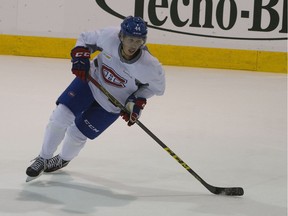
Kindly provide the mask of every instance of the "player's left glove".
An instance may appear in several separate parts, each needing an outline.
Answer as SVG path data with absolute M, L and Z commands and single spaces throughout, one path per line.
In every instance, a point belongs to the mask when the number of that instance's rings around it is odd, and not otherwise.
M 147 102 L 147 100 L 146 99 L 141 97 L 137 98 L 133 95 L 131 95 L 126 101 L 126 102 L 125 106 L 130 113 L 128 113 L 123 111 L 122 110 L 120 114 L 125 121 L 128 122 L 128 126 L 130 126 L 134 124 L 139 118 L 141 114 L 141 112 L 145 106 Z
M 90 50 L 86 47 L 81 46 L 77 46 L 71 50 L 71 54 L 72 70 L 71 68 L 72 73 L 84 81 L 86 81 L 90 68 Z

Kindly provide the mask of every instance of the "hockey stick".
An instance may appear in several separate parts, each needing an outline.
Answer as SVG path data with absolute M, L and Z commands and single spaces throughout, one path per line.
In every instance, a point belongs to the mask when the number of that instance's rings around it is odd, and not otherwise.
M 191 174 L 205 187 L 212 193 L 215 194 L 225 195 L 232 196 L 241 196 L 245 193 L 244 192 L 243 188 L 239 187 L 219 187 L 213 186 L 209 184 L 205 181 L 194 171 L 178 156 L 167 146 L 156 136 L 145 126 L 138 120 L 137 119 L 136 124 L 139 126 L 151 137 L 165 150 L 180 164 Z M 124 106 L 115 98 L 97 81 L 89 75 L 88 76 L 88 80 L 92 82 L 99 90 L 105 94 L 112 103 L 123 111 L 129 113 L 125 106 Z

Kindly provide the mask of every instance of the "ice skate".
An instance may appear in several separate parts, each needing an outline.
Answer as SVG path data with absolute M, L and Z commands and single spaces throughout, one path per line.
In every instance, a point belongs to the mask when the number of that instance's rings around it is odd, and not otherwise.
M 33 163 L 26 169 L 26 173 L 28 177 L 27 176 L 26 182 L 28 182 L 34 180 L 34 179 L 39 177 L 43 172 L 46 168 L 47 162 L 47 160 L 39 156 L 35 158 Z
M 62 159 L 59 155 L 54 156 L 53 158 L 49 159 L 46 167 L 44 171 L 45 172 L 53 172 L 62 168 L 66 166 L 67 166 L 70 161 L 66 161 Z

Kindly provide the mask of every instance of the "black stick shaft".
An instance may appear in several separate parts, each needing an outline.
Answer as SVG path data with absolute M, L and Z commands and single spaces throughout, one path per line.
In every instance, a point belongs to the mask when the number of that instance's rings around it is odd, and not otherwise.
M 239 187 L 224 187 L 226 188 L 220 187 L 216 187 L 209 184 L 205 181 L 194 171 L 177 155 L 166 145 L 155 135 L 143 124 L 138 120 L 136 120 L 136 124 L 141 128 L 152 138 L 167 152 L 180 164 L 191 174 L 205 187 L 212 193 L 214 194 L 218 194 L 234 196 L 241 196 L 245 193 L 244 192 L 243 188 Z M 97 81 L 90 75 L 88 75 L 88 80 L 90 81 L 105 94 L 112 103 L 123 111 L 129 113 L 125 106 L 124 106 L 112 95 Z

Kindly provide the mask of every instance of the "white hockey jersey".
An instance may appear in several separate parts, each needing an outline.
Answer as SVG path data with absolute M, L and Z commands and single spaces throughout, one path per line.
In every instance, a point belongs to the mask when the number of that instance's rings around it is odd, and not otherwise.
M 129 96 L 134 93 L 136 97 L 143 97 L 147 99 L 155 95 L 163 95 L 165 88 L 165 73 L 159 61 L 148 52 L 147 49 L 143 48 L 137 57 L 130 61 L 123 59 L 120 53 L 120 40 L 118 36 L 120 29 L 118 28 L 111 28 L 111 27 L 91 32 L 85 32 L 80 35 L 75 46 L 84 46 L 90 48 L 91 52 L 95 52 L 97 50 L 102 50 L 91 63 L 90 72 L 91 76 L 95 79 L 111 94 L 124 105 Z M 119 113 L 120 109 L 114 106 L 108 99 L 94 84 L 89 82 L 89 85 L 95 99 L 107 112 Z

